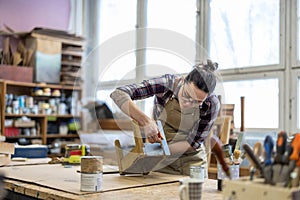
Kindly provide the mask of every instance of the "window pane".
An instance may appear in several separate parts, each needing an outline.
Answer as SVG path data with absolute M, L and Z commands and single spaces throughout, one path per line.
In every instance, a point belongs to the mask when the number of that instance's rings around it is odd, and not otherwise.
M 196 1 L 194 0 L 189 1 L 183 0 L 152 0 L 148 1 L 147 22 L 149 28 L 162 29 L 157 35 L 149 30 L 147 34 L 147 47 L 153 47 L 150 41 L 156 41 L 156 44 L 162 46 L 155 46 L 155 49 L 147 49 L 146 54 L 146 64 L 147 62 L 146 72 L 147 76 L 155 76 L 167 73 L 184 73 L 191 70 L 191 62 L 194 62 L 195 58 L 195 46 L 196 22 Z M 165 41 L 170 39 L 174 46 L 170 45 L 164 46 Z M 167 34 L 163 33 L 163 29 L 170 32 Z M 177 50 L 176 46 L 181 46 L 182 49 Z M 187 48 L 189 50 L 181 52 L 181 50 Z
M 106 69 L 102 69 L 101 78 L 100 76 L 100 81 L 105 81 L 120 80 L 124 80 L 133 79 L 135 76 L 135 53 L 133 52 L 126 54 L 116 58 L 117 59 L 110 61 L 113 63 L 108 64 L 106 67 Z
M 297 38 L 298 42 L 297 40 L 298 45 L 297 50 L 298 60 L 300 60 L 300 50 L 299 52 L 300 46 L 300 38 L 299 40 L 300 36 L 300 4 L 299 6 L 300 2 L 299 0 L 298 1 L 297 6 L 298 4 L 297 8 L 298 6 L 297 13 L 298 28 L 298 34 L 297 32 L 298 37 Z
M 146 73 L 147 75 L 156 76 L 169 73 L 171 74 L 175 74 L 184 73 L 191 70 L 192 68 L 192 64 L 187 60 L 177 55 L 170 52 L 163 51 L 159 50 L 147 50 L 147 64 Z
M 244 67 L 266 65 L 279 63 L 280 29 L 279 30 L 280 16 L 279 12 L 280 0 L 255 0 L 257 1 L 249 0 L 225 0 L 211 0 L 209 5 L 210 9 L 209 51 L 212 59 L 219 61 L 220 68 L 225 69 L 239 67 Z
M 300 78 L 298 78 L 298 88 L 297 103 L 298 101 L 297 106 L 297 128 L 300 129 Z
M 241 125 L 241 96 L 244 96 L 245 98 L 244 110 L 245 128 L 278 128 L 279 124 L 279 83 L 278 79 L 258 79 L 256 80 L 248 80 L 242 81 L 224 82 L 223 84 L 225 92 L 225 98 L 223 103 L 235 104 L 234 115 L 234 120 L 235 128 L 239 128 Z
M 132 46 L 134 47 L 135 39 L 134 40 L 135 34 L 134 33 L 136 21 L 136 0 L 102 0 L 100 10 L 100 45 L 106 42 L 110 42 L 111 44 L 115 44 L 116 37 L 120 38 L 122 34 L 128 33 L 128 31 L 132 31 L 132 34 L 127 34 L 132 38 L 125 40 L 127 41 L 129 40 L 133 42 Z M 115 47 L 110 50 L 102 53 L 100 48 L 99 52 L 101 61 L 101 55 L 104 57 L 108 57 L 107 54 L 112 57 L 110 64 L 103 69 L 100 69 L 101 73 L 100 81 L 107 81 L 125 79 L 130 79 L 135 77 L 135 73 L 131 73 L 135 68 L 135 56 L 134 52 L 120 52 L 120 48 L 121 49 L 128 50 L 128 48 L 123 47 L 124 45 L 128 45 L 127 42 L 119 42 L 119 45 L 123 45 L 123 46 Z M 119 51 L 116 51 L 117 48 Z
M 136 0 L 103 0 L 101 1 L 100 16 L 100 26 L 101 24 L 100 33 L 100 43 L 102 43 L 112 37 L 119 34 L 127 31 L 131 31 L 135 29 L 136 17 Z

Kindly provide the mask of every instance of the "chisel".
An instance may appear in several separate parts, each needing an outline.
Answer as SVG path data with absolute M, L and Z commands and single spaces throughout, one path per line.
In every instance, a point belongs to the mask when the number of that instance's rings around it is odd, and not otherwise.
M 286 149 L 282 159 L 283 166 L 282 167 L 280 179 L 280 181 L 279 181 L 282 185 L 282 186 L 286 187 L 288 185 L 289 179 L 289 160 L 290 162 L 289 158 L 293 150 L 291 146 L 287 143 Z
M 264 143 L 265 154 L 264 165 L 264 173 L 265 183 L 269 183 L 268 184 L 272 183 L 272 156 L 274 144 L 274 142 L 271 136 L 267 135 L 265 138 Z
M 296 135 L 295 133 L 293 140 L 292 138 L 291 146 L 293 150 L 289 158 L 290 158 L 289 164 L 290 182 L 291 187 L 294 187 L 299 185 L 299 176 L 298 169 L 296 169 L 296 164 L 299 159 L 300 145 L 300 135 L 298 132 Z
M 255 156 L 251 147 L 249 144 L 246 143 L 242 145 L 242 146 L 246 153 L 246 156 L 251 163 L 250 172 L 250 180 L 252 180 L 255 172 L 255 169 L 258 169 L 260 172 L 263 178 L 264 176 L 263 168 L 258 158 Z
M 287 141 L 287 133 L 284 131 L 279 132 L 279 133 L 277 137 L 276 148 L 276 152 L 273 164 L 273 175 L 272 182 L 275 184 L 280 182 L 281 180 L 282 175 L 281 175 L 283 168 L 284 164 L 283 161 L 283 157 L 285 153 L 286 149 Z

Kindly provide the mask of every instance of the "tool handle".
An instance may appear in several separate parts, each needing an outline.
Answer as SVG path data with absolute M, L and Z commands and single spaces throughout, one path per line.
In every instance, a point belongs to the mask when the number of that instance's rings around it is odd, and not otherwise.
M 281 131 L 278 135 L 277 137 L 276 148 L 276 154 L 274 159 L 274 163 L 281 163 L 285 162 L 283 160 L 286 149 L 287 141 L 287 133 L 285 131 Z
M 212 146 L 211 150 L 216 156 L 218 160 L 221 165 L 223 170 L 229 178 L 230 176 L 231 178 L 230 171 L 228 164 L 226 162 L 224 157 L 225 157 L 223 150 L 222 151 L 222 146 L 221 142 L 217 137 L 213 136 L 212 136 L 210 140 L 211 140 L 211 148 Z
M 290 161 L 289 158 L 293 150 L 293 148 L 289 145 L 287 145 L 284 153 L 282 157 L 282 164 L 287 165 L 288 165 L 289 161 Z
M 298 161 L 297 160 L 299 159 L 300 145 L 300 134 L 298 133 L 296 134 L 295 135 L 291 143 L 291 148 L 292 146 L 293 150 L 290 156 L 290 160 Z
M 260 170 L 261 174 L 263 174 L 263 168 L 257 157 L 255 156 L 251 147 L 249 144 L 245 143 L 244 145 L 243 143 L 243 148 L 247 154 L 246 154 L 253 166 L 259 170 Z
M 271 165 L 272 163 L 272 156 L 274 144 L 274 142 L 271 136 L 267 135 L 265 138 L 264 142 L 265 154 L 265 160 L 264 162 L 266 166 Z

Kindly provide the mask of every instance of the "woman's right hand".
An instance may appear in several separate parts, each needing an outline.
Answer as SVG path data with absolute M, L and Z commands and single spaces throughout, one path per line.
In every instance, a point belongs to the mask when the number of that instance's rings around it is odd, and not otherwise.
M 146 137 L 150 143 L 161 142 L 161 140 L 158 136 L 158 131 L 159 133 L 157 125 L 153 119 L 151 122 L 144 126 L 143 125 L 144 132 Z

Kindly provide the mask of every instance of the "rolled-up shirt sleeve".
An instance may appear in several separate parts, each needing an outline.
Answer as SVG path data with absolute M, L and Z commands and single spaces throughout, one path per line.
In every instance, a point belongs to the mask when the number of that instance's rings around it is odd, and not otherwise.
M 139 100 L 147 98 L 156 95 L 157 97 L 161 97 L 173 88 L 175 79 L 175 75 L 166 74 L 160 77 L 142 81 L 141 83 L 122 86 L 115 89 L 110 95 L 110 96 L 116 104 L 120 107 L 129 99 L 134 100 Z
M 110 96 L 118 107 L 120 107 L 127 101 L 131 99 L 128 93 L 125 92 L 119 89 L 117 89 L 113 91 L 110 95 Z

